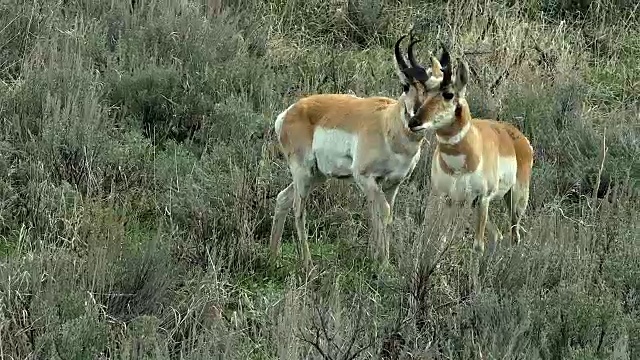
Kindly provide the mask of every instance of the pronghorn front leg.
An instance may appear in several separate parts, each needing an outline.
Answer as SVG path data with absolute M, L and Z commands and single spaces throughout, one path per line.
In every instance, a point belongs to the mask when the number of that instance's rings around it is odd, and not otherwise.
M 298 247 L 298 254 L 301 256 L 304 268 L 308 271 L 311 265 L 311 258 L 307 240 L 306 219 L 306 194 L 301 194 L 296 191 L 294 202 L 295 222 L 299 242 Z
M 388 261 L 390 240 L 391 239 L 390 226 L 393 220 L 393 211 L 394 207 L 395 199 L 397 195 L 401 181 L 393 184 L 389 185 L 383 190 L 386 201 L 388 205 L 388 214 L 383 220 L 382 239 L 383 243 L 382 247 L 385 255 L 385 262 Z
M 472 255 L 472 260 L 470 263 L 470 270 L 472 285 L 475 292 L 478 293 L 481 291 L 481 284 L 479 279 L 480 271 L 480 259 L 484 252 L 484 234 L 487 222 L 488 214 L 489 198 L 481 194 L 475 201 L 475 213 L 476 219 L 475 223 L 474 246 L 473 246 L 475 254 Z
M 488 216 L 489 198 L 485 196 L 480 196 L 476 208 L 476 216 L 474 244 L 474 251 L 480 255 L 484 253 L 484 234 L 487 224 Z
M 481 288 L 479 279 L 481 259 L 484 265 L 484 258 L 485 242 L 484 234 L 485 230 L 488 230 L 491 241 L 491 252 L 495 251 L 495 249 L 497 242 L 502 237 L 498 229 L 488 218 L 488 210 L 491 197 L 482 194 L 477 200 L 475 207 L 476 213 L 476 221 L 474 243 L 474 249 L 475 253 L 473 257 L 472 266 L 472 280 L 476 292 L 480 292 Z
M 370 204 L 375 241 L 374 256 L 381 258 L 383 265 L 387 264 L 389 255 L 388 252 L 388 246 L 386 245 L 384 229 L 386 222 L 390 219 L 391 210 L 390 205 L 384 193 L 373 176 L 358 175 L 353 178 L 365 194 Z
M 487 231 L 489 238 L 490 254 L 494 253 L 498 244 L 502 239 L 503 237 L 499 229 L 488 217 L 489 197 L 483 196 L 479 196 L 473 204 L 476 214 L 474 245 L 474 250 L 481 255 L 485 253 L 485 241 L 484 232 Z
M 401 183 L 399 182 L 388 186 L 388 187 L 383 190 L 386 200 L 389 206 L 389 213 L 387 218 L 383 219 L 385 225 L 389 225 L 393 220 L 393 210 L 396 197 Z

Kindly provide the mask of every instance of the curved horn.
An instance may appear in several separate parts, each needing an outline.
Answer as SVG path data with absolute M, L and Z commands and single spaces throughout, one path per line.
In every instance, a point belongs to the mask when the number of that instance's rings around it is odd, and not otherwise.
M 449 65 L 443 68 L 443 79 L 441 83 L 441 87 L 447 86 L 451 84 L 452 82 L 452 68 L 449 63 Z
M 403 56 L 402 55 L 399 46 L 403 39 L 407 37 L 407 33 L 399 38 L 395 44 L 394 50 L 396 61 L 401 70 L 407 69 L 408 67 Z
M 449 49 L 447 45 L 442 41 L 440 41 L 440 44 L 442 48 L 442 52 L 440 60 L 439 60 L 441 65 L 443 69 L 449 67 L 450 67 L 450 58 Z
M 416 39 L 411 42 L 408 47 L 408 55 L 409 61 L 412 67 L 417 68 L 423 68 L 423 66 L 418 63 L 415 58 L 413 51 L 413 46 L 417 43 L 423 41 L 419 39 Z

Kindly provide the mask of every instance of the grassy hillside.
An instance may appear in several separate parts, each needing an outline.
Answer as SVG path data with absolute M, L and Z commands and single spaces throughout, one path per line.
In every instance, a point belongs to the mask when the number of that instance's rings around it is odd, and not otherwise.
M 292 359 L 309 358 L 340 359 L 496 359 L 637 359 L 640 355 L 640 11 L 632 0 L 485 1 L 435 2 L 380 0 L 225 0 L 218 16 L 208 16 L 204 0 L 138 0 L 134 2 L 95 0 L 0 1 L 0 359 Z M 464 56 L 473 71 L 468 96 L 474 116 L 491 116 L 516 124 L 532 141 L 536 154 L 530 206 L 522 223 L 527 231 L 520 246 L 503 245 L 485 267 L 482 294 L 471 298 L 467 271 L 473 244 L 463 222 L 468 212 L 451 221 L 441 217 L 443 203 L 428 196 L 431 145 L 427 145 L 415 175 L 400 189 L 394 216 L 390 270 L 378 273 L 366 253 L 370 231 L 364 198 L 355 186 L 333 180 L 312 192 L 307 219 L 312 257 L 319 270 L 310 278 L 297 271 L 292 217 L 286 223 L 282 257 L 276 265 L 268 262 L 268 239 L 276 194 L 291 181 L 288 171 L 275 146 L 272 128 L 275 115 L 305 93 L 334 92 L 398 97 L 401 90 L 392 64 L 392 43 L 412 26 L 424 41 L 416 49 L 424 62 L 442 39 L 451 43 L 454 56 Z M 509 224 L 499 204 L 491 210 L 503 230 Z

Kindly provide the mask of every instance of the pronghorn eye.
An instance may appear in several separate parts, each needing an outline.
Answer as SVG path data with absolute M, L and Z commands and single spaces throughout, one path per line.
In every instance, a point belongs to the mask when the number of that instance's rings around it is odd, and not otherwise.
M 443 93 L 443 96 L 445 100 L 451 100 L 454 96 L 454 94 L 450 92 L 447 92 Z

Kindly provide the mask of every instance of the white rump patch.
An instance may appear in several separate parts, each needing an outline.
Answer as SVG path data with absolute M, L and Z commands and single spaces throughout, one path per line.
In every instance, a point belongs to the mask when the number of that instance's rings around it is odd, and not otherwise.
M 291 105 L 287 108 L 287 109 L 280 113 L 276 118 L 274 125 L 275 131 L 279 139 L 283 123 L 287 113 L 294 105 L 295 107 L 295 103 Z

